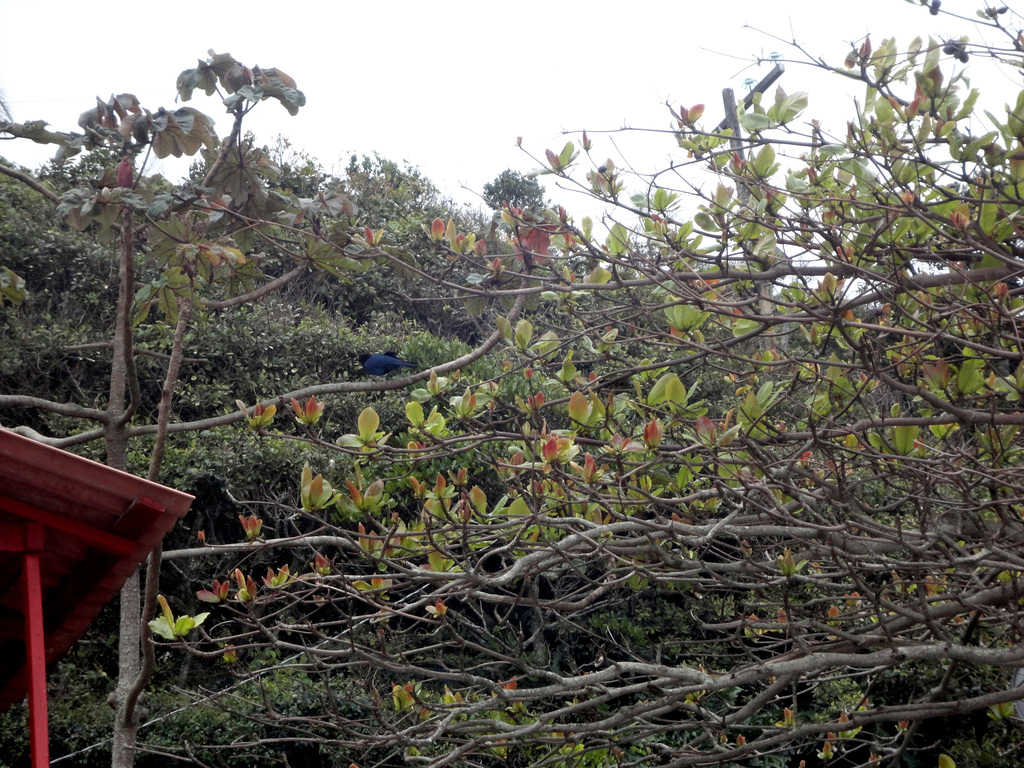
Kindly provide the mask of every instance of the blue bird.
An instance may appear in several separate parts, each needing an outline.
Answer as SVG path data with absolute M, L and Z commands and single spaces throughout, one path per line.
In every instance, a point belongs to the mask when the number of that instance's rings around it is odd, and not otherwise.
M 388 351 L 381 354 L 375 354 L 371 355 L 363 354 L 358 357 L 365 372 L 371 375 L 378 376 L 382 376 L 400 368 L 416 368 L 416 364 L 400 359 L 395 351 Z

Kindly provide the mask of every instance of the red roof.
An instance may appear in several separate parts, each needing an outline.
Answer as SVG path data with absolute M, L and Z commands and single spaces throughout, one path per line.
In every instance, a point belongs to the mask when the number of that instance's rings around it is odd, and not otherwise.
M 68 651 L 107 602 L 117 595 L 125 580 L 188 510 L 194 497 L 43 444 L 0 428 L 0 712 L 24 698 L 28 685 L 21 576 L 25 524 L 32 521 L 43 525 L 44 539 L 41 563 L 46 664 L 51 665 Z

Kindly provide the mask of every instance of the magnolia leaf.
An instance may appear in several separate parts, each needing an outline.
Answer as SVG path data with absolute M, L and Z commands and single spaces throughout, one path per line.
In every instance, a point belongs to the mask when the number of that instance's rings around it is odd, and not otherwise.
M 407 418 L 410 424 L 414 427 L 419 427 L 423 425 L 424 421 L 424 415 L 422 407 L 419 402 L 411 401 L 406 404 L 405 410 Z
M 588 418 L 591 412 L 590 403 L 589 399 L 582 392 L 576 391 L 569 397 L 568 408 L 569 416 L 575 421 L 584 424 L 588 424 Z
M 893 428 L 893 439 L 897 453 L 904 455 L 909 455 L 913 450 L 920 431 L 920 427 L 916 425 L 902 425 Z
M 686 403 L 687 395 L 686 387 L 675 373 L 667 373 L 660 378 L 652 388 L 647 398 L 648 405 L 656 406 L 666 401 L 676 404 Z
M 614 224 L 606 240 L 606 245 L 610 254 L 617 256 L 621 256 L 627 252 L 630 240 L 629 231 L 622 224 Z
M 376 432 L 379 425 L 379 417 L 375 410 L 371 407 L 367 407 L 359 415 L 357 424 L 360 437 L 366 440 L 372 439 Z
M 739 122 L 741 127 L 749 133 L 755 133 L 769 128 L 772 124 L 770 119 L 767 115 L 748 112 L 739 116 Z
M 516 347 L 520 349 L 525 350 L 529 345 L 532 338 L 533 328 L 532 324 L 527 319 L 522 319 L 517 324 L 515 328 L 514 338 Z
M 153 633 L 158 635 L 164 639 L 173 641 L 176 638 L 173 625 L 169 623 L 164 616 L 159 616 L 158 618 L 151 620 L 148 624 Z

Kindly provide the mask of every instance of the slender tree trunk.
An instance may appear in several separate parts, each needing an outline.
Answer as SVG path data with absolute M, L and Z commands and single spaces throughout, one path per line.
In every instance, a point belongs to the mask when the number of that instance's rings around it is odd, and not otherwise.
M 140 598 L 140 573 L 138 568 L 121 590 L 118 684 L 113 697 L 116 708 L 112 746 L 112 768 L 129 768 L 133 765 L 140 716 L 138 704 L 152 672 L 154 659 L 151 634 L 145 618 L 154 615 L 158 590 L 161 549 L 159 545 L 150 555 L 147 569 L 144 605 Z M 184 299 L 178 302 L 179 314 L 158 412 L 157 431 L 148 476 L 154 482 L 158 479 L 164 453 L 174 391 L 184 351 L 185 332 L 192 313 L 192 301 Z M 131 390 L 135 372 L 125 364 L 126 378 Z M 125 348 L 126 361 L 130 360 L 130 345 L 120 345 L 115 335 L 115 349 L 121 346 Z M 124 317 L 130 319 L 131 305 L 127 305 Z M 124 333 L 130 334 L 130 325 L 125 324 Z M 126 421 L 120 427 L 123 436 Z
M 116 711 L 113 726 L 111 767 L 116 768 L 131 768 L 134 763 L 139 716 L 138 703 L 153 668 L 153 654 L 146 616 L 152 615 L 157 594 L 161 547 L 150 554 L 147 576 L 145 608 L 140 597 L 140 573 L 138 568 L 121 589 L 120 600 L 118 683 L 109 701 Z M 140 402 L 140 392 L 134 364 L 131 320 L 134 285 L 135 230 L 131 213 L 125 209 L 122 219 L 118 306 L 114 332 L 110 387 L 105 432 L 108 465 L 123 470 L 127 469 L 127 424 Z M 183 299 L 179 304 L 179 316 L 159 408 L 158 429 L 148 478 L 155 481 L 159 475 L 174 389 L 183 355 L 185 331 L 192 312 L 191 302 Z M 237 112 L 232 132 L 206 177 L 210 181 L 239 136 L 244 109 L 240 106 Z
M 138 677 L 141 667 L 140 649 L 141 635 L 141 610 L 139 569 L 137 569 L 120 590 L 120 617 L 118 651 L 118 685 L 111 699 L 117 711 L 113 722 L 112 755 L 111 762 L 112 768 L 129 768 L 133 766 L 138 722 L 137 708 L 133 707 L 129 717 L 125 718 L 128 693 Z
M 132 354 L 131 306 L 134 293 L 134 257 L 133 224 L 130 214 L 126 214 L 122 222 L 122 238 L 119 271 L 119 289 L 117 313 L 115 320 L 112 349 L 111 375 L 105 429 L 106 460 L 108 465 L 124 471 L 127 467 L 127 450 L 126 423 L 130 413 L 127 398 L 129 390 L 137 391 L 137 385 L 129 382 L 134 373 Z
M 134 292 L 134 258 L 133 221 L 128 213 L 122 221 L 122 244 L 120 257 L 118 305 L 113 338 L 111 376 L 105 435 L 108 465 L 123 470 L 127 469 L 127 444 L 126 429 L 129 412 L 126 393 L 137 388 L 128 380 L 135 375 L 132 362 L 131 305 Z M 118 683 L 110 701 L 116 712 L 113 725 L 111 768 L 129 768 L 133 765 L 138 721 L 136 708 L 126 706 L 129 692 L 138 676 L 141 667 L 140 648 L 141 631 L 140 578 L 138 568 L 121 589 L 118 653 Z

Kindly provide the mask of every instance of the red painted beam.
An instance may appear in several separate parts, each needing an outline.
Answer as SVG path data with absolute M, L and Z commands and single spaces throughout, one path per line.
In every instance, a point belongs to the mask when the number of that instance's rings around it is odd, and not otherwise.
M 32 768 L 45 768 L 49 767 L 48 712 L 46 682 L 45 631 L 43 608 L 43 593 L 40 566 L 40 556 L 44 543 L 44 530 L 41 524 L 33 522 L 25 525 L 25 547 L 23 559 L 24 605 L 27 664 L 29 675 L 29 719 Z
M 138 548 L 137 542 L 110 533 L 73 519 L 0 494 L 0 509 L 27 520 L 33 521 L 67 533 L 87 544 L 121 556 L 133 555 Z

